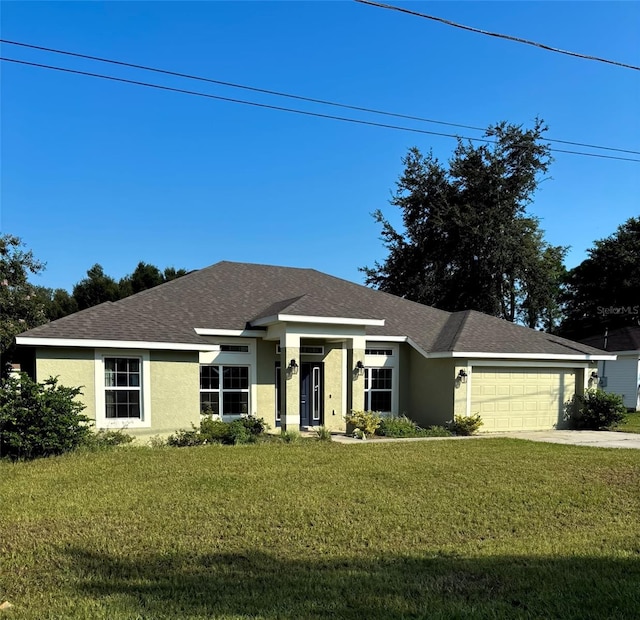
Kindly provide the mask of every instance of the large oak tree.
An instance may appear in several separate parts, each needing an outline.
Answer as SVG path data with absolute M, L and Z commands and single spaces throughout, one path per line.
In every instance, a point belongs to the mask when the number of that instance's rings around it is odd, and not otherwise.
M 473 309 L 514 321 L 520 321 L 531 327 L 553 328 L 559 318 L 558 297 L 566 247 L 548 245 L 536 219 L 525 210 L 551 163 L 549 147 L 542 139 L 547 127 L 537 119 L 532 129 L 526 129 L 503 122 L 488 128 L 486 136 L 490 142 L 478 146 L 460 139 L 447 167 L 431 154 L 424 155 L 416 148 L 412 148 L 403 160 L 404 168 L 391 203 L 402 211 L 402 230 L 396 230 L 378 209 L 373 216 L 382 226 L 382 238 L 389 253 L 383 263 L 364 268 L 367 285 L 416 301 L 450 311 Z

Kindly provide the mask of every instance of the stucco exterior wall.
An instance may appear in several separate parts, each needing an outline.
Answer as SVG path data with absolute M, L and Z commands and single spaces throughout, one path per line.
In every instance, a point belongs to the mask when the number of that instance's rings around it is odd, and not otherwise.
M 82 387 L 82 395 L 77 398 L 87 407 L 83 412 L 87 417 L 95 420 L 95 385 L 94 350 L 87 348 L 64 348 L 38 347 L 36 351 L 35 370 L 35 380 L 41 382 L 52 376 L 58 376 L 59 384 L 69 387 Z
M 398 380 L 398 414 L 410 416 L 411 406 L 411 377 L 410 373 L 411 365 L 411 354 L 414 349 L 409 344 L 403 343 L 399 345 L 398 354 L 398 367 L 396 371 L 399 373 Z
M 264 419 L 272 430 L 276 428 L 275 413 L 275 364 L 281 358 L 276 353 L 276 342 L 259 340 L 257 342 L 256 397 L 257 401 L 254 405 L 253 412 L 257 417 Z
M 143 440 L 156 435 L 166 436 L 180 429 L 190 429 L 192 423 L 197 426 L 200 420 L 199 387 L 199 365 L 197 352 L 150 351 L 151 427 L 126 430 L 131 434 Z
M 413 348 L 409 353 L 410 363 L 409 373 L 410 377 L 410 405 L 407 411 L 408 416 L 422 426 L 437 425 L 443 425 L 453 417 L 455 372 L 453 360 L 447 359 L 427 359 Z
M 346 352 L 340 344 L 331 344 L 327 343 L 325 346 L 325 354 L 323 359 L 324 365 L 324 426 L 331 430 L 345 430 L 345 422 L 343 416 L 344 409 L 343 396 L 344 390 L 342 389 L 343 377 L 343 356 L 346 356 Z

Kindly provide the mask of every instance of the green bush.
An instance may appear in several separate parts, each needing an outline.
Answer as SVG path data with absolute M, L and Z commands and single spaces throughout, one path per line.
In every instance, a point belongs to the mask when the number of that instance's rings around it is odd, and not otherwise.
M 112 448 L 118 446 L 130 444 L 133 440 L 132 436 L 119 429 L 104 429 L 88 434 L 82 445 L 89 450 L 100 450 Z
M 381 419 L 380 424 L 375 431 L 376 435 L 388 437 L 401 438 L 422 436 L 423 430 L 417 424 L 404 415 L 400 416 L 394 416 Z
M 301 435 L 299 431 L 295 430 L 282 430 L 280 434 L 281 440 L 286 443 L 298 443 L 301 439 Z
M 567 421 L 570 428 L 578 430 L 605 430 L 614 426 L 624 420 L 626 413 L 626 409 L 622 397 L 616 394 L 597 389 L 586 390 L 584 395 L 574 395 L 566 407 Z
M 173 447 L 190 447 L 202 445 L 206 443 L 206 438 L 201 434 L 199 430 L 194 427 L 190 430 L 180 429 L 167 438 L 167 445 Z
M 466 416 L 456 415 L 453 421 L 449 422 L 448 427 L 453 434 L 460 436 L 469 436 L 475 434 L 483 424 L 480 414 L 474 414 L 476 415 Z
M 201 419 L 200 426 L 200 431 L 207 443 L 227 443 L 229 440 L 229 424 L 224 422 L 220 419 L 214 418 L 210 415 L 206 415 Z
M 315 430 L 318 440 L 323 441 L 332 441 L 332 439 L 331 432 L 324 426 L 320 426 L 315 429 Z
M 382 419 L 380 413 L 369 411 L 351 411 L 351 413 L 346 415 L 345 418 L 347 425 L 357 431 L 361 431 L 366 436 L 370 436 L 374 434 L 376 430 L 380 425 Z
M 425 429 L 422 429 L 423 436 L 428 437 L 451 437 L 452 433 L 449 429 L 443 426 L 439 426 L 435 425 L 436 426 L 430 426 Z
M 402 415 L 382 419 L 379 427 L 376 429 L 375 434 L 380 436 L 398 438 L 425 437 L 444 437 L 452 435 L 451 431 L 444 427 L 440 426 L 431 426 L 426 428 L 422 428 L 406 416 Z
M 243 419 L 239 419 L 233 421 L 228 424 L 228 434 L 226 443 L 235 445 L 248 443 L 252 441 L 253 437 L 249 429 L 245 424 Z
M 245 417 L 241 418 L 242 423 L 252 436 L 257 437 L 265 433 L 269 429 L 269 425 L 262 418 L 258 418 L 252 415 L 250 415 Z
M 22 372 L 18 377 L 10 377 L 0 382 L 0 456 L 15 459 L 30 459 L 62 454 L 75 449 L 85 442 L 91 432 L 89 419 L 81 413 L 85 406 L 74 398 L 82 393 L 80 387 L 66 387 L 58 384 L 58 379 L 51 377 L 42 383 L 35 382 Z

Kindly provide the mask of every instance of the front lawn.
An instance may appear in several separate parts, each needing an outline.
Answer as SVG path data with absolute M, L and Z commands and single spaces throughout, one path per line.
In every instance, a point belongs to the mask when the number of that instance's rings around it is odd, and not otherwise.
M 112 620 L 139 618 L 327 618 L 346 619 L 454 618 L 637 618 L 640 607 L 640 451 L 608 450 L 485 438 L 474 440 L 354 444 L 309 443 L 173 449 L 127 448 L 110 452 L 71 455 L 26 463 L 0 463 L 0 600 L 8 599 L 15 607 L 0 616 L 8 618 L 102 618 Z
M 632 413 L 628 413 L 625 418 L 615 429 L 616 431 L 636 433 L 640 433 L 640 412 L 636 412 Z

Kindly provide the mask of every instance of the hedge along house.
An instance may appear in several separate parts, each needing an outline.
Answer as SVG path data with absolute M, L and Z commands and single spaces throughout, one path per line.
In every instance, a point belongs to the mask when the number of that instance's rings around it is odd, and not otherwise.
M 367 409 L 409 416 L 422 425 L 444 424 L 456 415 L 482 414 L 484 431 L 553 428 L 561 422 L 565 402 L 590 385 L 597 361 L 616 358 L 599 350 L 473 311 L 449 313 L 311 270 L 240 263 L 222 262 L 114 303 L 105 303 L 20 334 L 17 341 L 23 355 L 23 367 L 40 381 L 54 374 L 64 385 L 83 386 L 86 413 L 95 420 L 97 428 L 124 428 L 141 437 L 170 433 L 198 423 L 202 411 L 212 411 L 226 421 L 249 413 L 263 418 L 274 428 L 307 428 L 322 425 L 335 430 L 345 429 L 344 414 L 351 410 Z

